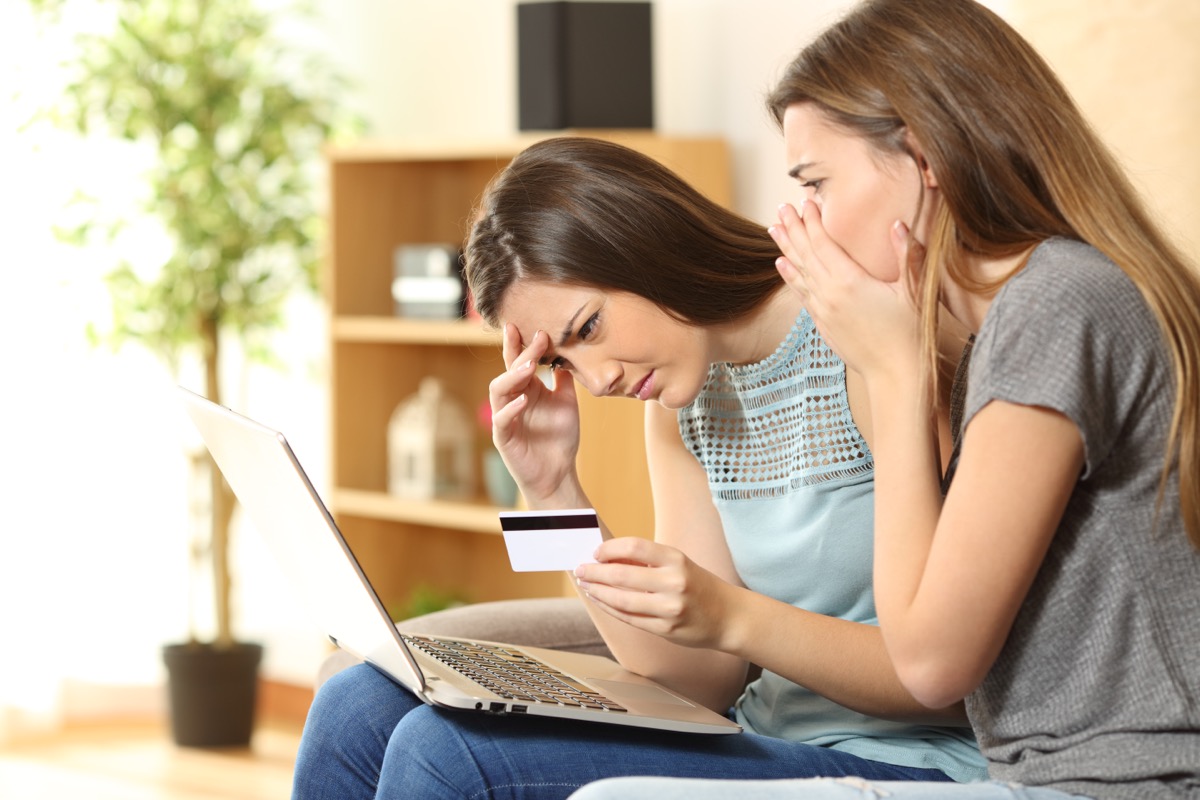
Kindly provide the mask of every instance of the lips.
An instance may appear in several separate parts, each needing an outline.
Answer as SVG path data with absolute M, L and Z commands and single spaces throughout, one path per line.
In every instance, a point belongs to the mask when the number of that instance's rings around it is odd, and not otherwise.
M 649 398 L 653 385 L 654 372 L 652 371 L 635 386 L 633 390 L 633 396 L 640 401 L 644 401 Z

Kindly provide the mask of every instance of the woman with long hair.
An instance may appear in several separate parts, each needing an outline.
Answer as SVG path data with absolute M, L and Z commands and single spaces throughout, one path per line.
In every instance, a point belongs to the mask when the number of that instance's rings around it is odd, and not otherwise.
M 625 147 L 586 138 L 558 138 L 536 144 L 519 155 L 486 190 L 464 253 L 476 309 L 503 334 L 505 371 L 490 383 L 494 441 L 531 509 L 567 509 L 591 506 L 574 466 L 580 438 L 576 383 L 595 395 L 644 402 L 646 443 L 654 504 L 654 531 L 608 531 L 592 562 L 574 572 L 585 605 L 619 662 L 706 706 L 734 716 L 746 732 L 731 736 L 704 736 L 536 718 L 497 718 L 429 707 L 367 665 L 347 669 L 323 685 L 310 712 L 297 761 L 296 797 L 564 797 L 585 783 L 609 776 L 646 774 L 720 778 L 855 775 L 887 780 L 960 781 L 983 777 L 982 762 L 959 703 L 929 710 L 899 685 L 877 628 L 871 587 L 872 463 L 863 387 L 821 340 L 798 296 L 780 278 L 774 264 L 779 250 L 764 228 L 714 204 L 658 163 Z M 964 340 L 947 336 L 945 348 L 957 357 Z M 750 662 L 763 672 L 746 685 Z M 537 365 L 549 366 L 553 377 L 544 383 Z
M 826 341 L 865 380 L 876 460 L 874 584 L 884 642 L 902 683 L 921 703 L 934 708 L 964 700 L 994 782 L 963 786 L 904 784 L 848 787 L 844 782 L 811 781 L 710 786 L 656 781 L 598 784 L 579 798 L 846 798 L 862 796 L 1127 799 L 1200 796 L 1200 278 L 1154 224 L 1129 182 L 1041 56 L 999 17 L 972 0 L 868 0 L 822 34 L 789 65 L 768 103 L 785 136 L 788 171 L 802 188 L 800 209 L 785 204 L 771 232 L 781 247 L 780 272 L 803 300 Z M 965 379 L 961 444 L 946 493 L 930 410 L 938 376 L 936 342 L 943 306 L 975 335 Z

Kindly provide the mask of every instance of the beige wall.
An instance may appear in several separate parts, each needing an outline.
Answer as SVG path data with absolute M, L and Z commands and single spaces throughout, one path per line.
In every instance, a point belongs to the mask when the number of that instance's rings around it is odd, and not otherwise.
M 1200 149 L 1190 144 L 1200 112 L 1200 0 L 983 0 L 1020 30 L 1055 66 L 1099 130 L 1116 150 L 1177 238 L 1196 256 L 1200 254 Z M 356 81 L 356 95 L 377 136 L 445 139 L 502 136 L 515 130 L 515 0 L 322 0 L 333 47 Z M 732 144 L 735 168 L 735 208 L 762 222 L 773 220 L 777 203 L 796 197 L 793 185 L 785 176 L 782 142 L 762 107 L 762 97 L 786 62 L 815 34 L 851 4 L 851 0 L 654 0 L 656 113 L 663 133 L 722 135 Z
M 1151 208 L 1159 212 L 1168 230 L 1194 259 L 1200 259 L 1200 110 L 1200 3 L 1191 0 L 1012 0 L 1002 14 L 1047 57 L 1100 133 L 1116 151 L 1147 198 Z

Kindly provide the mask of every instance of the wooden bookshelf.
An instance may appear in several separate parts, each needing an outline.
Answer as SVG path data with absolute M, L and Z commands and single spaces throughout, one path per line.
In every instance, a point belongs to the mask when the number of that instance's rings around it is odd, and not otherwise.
M 331 507 L 339 525 L 388 609 L 403 609 L 416 589 L 431 589 L 472 601 L 559 595 L 570 590 L 560 574 L 514 574 L 509 567 L 495 512 L 482 493 L 467 502 L 402 500 L 387 493 L 387 423 L 397 404 L 414 393 L 423 376 L 437 376 L 453 398 L 471 413 L 486 397 L 488 382 L 503 369 L 498 335 L 471 321 L 430 321 L 394 317 L 391 291 L 393 250 L 402 243 L 463 242 L 474 207 L 488 181 L 522 149 L 542 136 L 524 136 L 502 141 L 457 143 L 369 143 L 329 150 L 329 247 L 322 283 L 330 311 L 331 361 Z M 619 533 L 651 535 L 652 512 L 642 439 L 642 405 L 633 400 L 594 399 L 581 390 L 580 474 L 600 514 Z M 729 156 L 724 142 L 715 139 L 662 137 L 648 132 L 589 132 L 585 134 L 618 141 L 666 163 L 717 202 L 730 204 Z

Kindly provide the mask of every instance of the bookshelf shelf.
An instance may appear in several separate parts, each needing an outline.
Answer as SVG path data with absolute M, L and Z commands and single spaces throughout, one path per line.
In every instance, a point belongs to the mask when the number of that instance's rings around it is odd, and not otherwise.
M 387 493 L 387 424 L 396 405 L 413 394 L 424 376 L 436 376 L 452 398 L 471 413 L 486 399 L 488 382 L 503 369 L 499 333 L 485 330 L 480 322 L 405 319 L 394 316 L 391 292 L 393 252 L 401 244 L 463 243 L 476 203 L 489 180 L 522 149 L 543 136 L 531 135 L 491 142 L 477 141 L 453 145 L 423 142 L 379 142 L 329 149 L 329 245 L 322 282 L 330 311 L 331 511 L 387 608 L 403 608 L 417 590 L 430 589 L 473 601 L 559 595 L 571 590 L 559 574 L 511 572 L 496 515 L 480 490 L 471 502 L 400 500 Z M 634 401 L 597 400 L 580 391 L 581 437 L 578 471 L 598 511 L 617 532 L 651 534 L 652 511 L 642 438 L 642 406 Z M 624 143 L 668 165 L 717 202 L 728 205 L 731 191 L 728 149 L 718 139 L 666 137 L 643 131 L 578 132 Z M 477 462 L 489 445 L 485 431 L 478 431 Z

